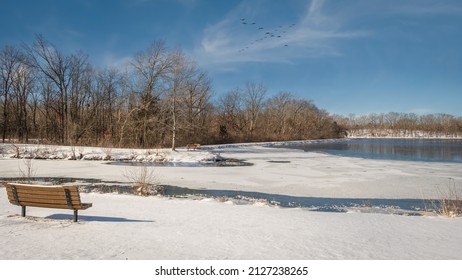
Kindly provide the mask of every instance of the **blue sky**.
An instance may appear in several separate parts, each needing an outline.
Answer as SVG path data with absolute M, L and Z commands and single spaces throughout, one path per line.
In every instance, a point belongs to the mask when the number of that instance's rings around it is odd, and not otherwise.
M 139 0 L 125 1 L 69 0 L 65 1 L 51 0 L 2 0 L 0 12 L 0 45 L 30 43 L 36 34 L 42 34 L 63 52 L 82 50 L 88 54 L 92 63 L 102 67 L 111 65 L 120 66 L 138 51 L 145 50 L 154 40 L 163 40 L 172 48 L 180 48 L 210 74 L 216 96 L 238 86 L 243 87 L 247 81 L 263 82 L 267 87 L 269 95 L 288 90 L 298 97 L 313 100 L 315 104 L 333 114 L 351 114 L 383 113 L 392 111 L 410 113 L 446 113 L 462 116 L 462 1 L 458 0 L 224 0 Z

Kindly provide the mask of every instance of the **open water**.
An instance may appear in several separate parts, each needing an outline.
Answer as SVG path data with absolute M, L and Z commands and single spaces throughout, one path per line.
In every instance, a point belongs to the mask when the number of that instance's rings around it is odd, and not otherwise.
M 335 155 L 371 159 L 394 160 L 414 161 L 435 162 L 439 162 L 462 163 L 462 139 L 380 139 L 344 139 L 332 142 L 318 142 L 301 146 L 285 146 L 285 147 L 302 149 L 308 151 L 322 152 Z

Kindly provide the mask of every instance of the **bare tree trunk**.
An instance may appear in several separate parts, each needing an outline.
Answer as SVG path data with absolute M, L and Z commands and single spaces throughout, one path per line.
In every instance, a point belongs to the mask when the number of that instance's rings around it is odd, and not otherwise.
M 172 151 L 175 151 L 176 149 L 176 132 L 177 128 L 176 117 L 176 94 L 175 92 L 173 96 L 172 107 Z
M 249 129 L 250 137 L 252 137 L 257 125 L 257 121 L 260 114 L 262 110 L 263 102 L 264 98 L 266 94 L 266 87 L 261 83 L 258 84 L 254 82 L 249 82 L 246 86 L 245 96 L 246 110 L 249 115 L 249 122 L 250 124 Z

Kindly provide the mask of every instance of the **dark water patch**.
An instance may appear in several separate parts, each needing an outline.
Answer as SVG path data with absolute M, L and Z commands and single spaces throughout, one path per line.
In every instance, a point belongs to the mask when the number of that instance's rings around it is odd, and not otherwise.
M 105 163 L 111 165 L 128 166 L 143 166 L 166 167 L 231 167 L 248 166 L 252 166 L 253 163 L 235 159 L 224 159 L 226 160 L 216 161 L 192 162 L 148 162 L 126 161 L 114 161 Z
M 270 160 L 267 162 L 272 163 L 291 163 L 291 161 L 276 160 Z
M 196 196 L 251 201 L 263 201 L 267 204 L 277 206 L 289 208 L 306 208 L 313 211 L 332 212 L 347 212 L 349 208 L 358 208 L 397 209 L 415 214 L 414 211 L 421 211 L 425 209 L 425 201 L 417 199 L 374 199 L 352 198 L 333 198 L 311 197 L 304 197 L 256 192 L 221 190 L 199 189 L 193 189 L 170 186 L 163 191 L 165 196 L 179 197 Z
M 420 215 L 427 207 L 425 200 L 413 199 L 385 199 L 341 198 L 305 197 L 255 192 L 227 190 L 194 189 L 165 185 L 151 186 L 152 190 L 148 190 L 147 195 L 161 195 L 167 197 L 194 199 L 212 198 L 222 202 L 229 201 L 235 204 L 253 204 L 258 203 L 266 205 L 275 206 L 286 208 L 303 208 L 310 211 L 331 212 L 343 213 L 352 211 L 378 213 L 408 215 Z M 97 179 L 77 178 L 53 177 L 35 177 L 27 183 L 43 184 L 43 182 L 54 185 L 61 184 L 71 184 L 79 186 L 80 191 L 84 193 L 113 193 L 131 195 L 137 195 L 136 189 L 130 184 L 118 182 L 114 182 L 102 181 Z M 21 178 L 0 178 L 0 181 L 13 182 L 26 182 Z
M 336 141 L 318 142 L 297 146 L 281 146 L 285 148 L 293 148 L 302 149 L 308 152 L 321 152 L 335 155 L 371 159 L 413 161 L 436 162 L 462 163 L 462 139 L 346 139 Z

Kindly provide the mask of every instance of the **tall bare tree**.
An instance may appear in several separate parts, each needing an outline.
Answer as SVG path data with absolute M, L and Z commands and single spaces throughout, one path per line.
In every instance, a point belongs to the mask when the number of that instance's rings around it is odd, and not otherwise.
M 172 56 L 169 54 L 164 42 L 158 41 L 152 44 L 146 51 L 137 53 L 130 64 L 133 70 L 134 80 L 134 91 L 140 98 L 139 103 L 135 105 L 133 112 L 137 114 L 140 118 L 136 125 L 140 127 L 141 131 L 139 138 L 139 145 L 145 147 L 149 144 L 148 139 L 149 124 L 161 121 L 158 118 L 161 95 L 165 92 L 165 81 L 172 66 Z
M 179 107 L 179 100 L 181 100 L 182 94 L 185 90 L 186 83 L 185 83 L 191 73 L 192 69 L 190 69 L 188 62 L 186 58 L 181 52 L 178 51 L 171 54 L 172 56 L 172 68 L 170 74 L 170 83 L 169 96 L 171 115 L 171 131 L 172 135 L 171 148 L 174 152 L 176 148 L 176 140 L 178 127 Z
M 82 69 L 86 67 L 87 61 L 86 56 L 81 53 L 70 55 L 64 55 L 41 35 L 37 35 L 36 39 L 31 46 L 25 46 L 26 51 L 33 66 L 37 68 L 43 76 L 44 79 L 49 81 L 48 85 L 53 87 L 51 92 L 55 94 L 54 98 L 53 107 L 59 118 L 59 129 L 58 131 L 60 143 L 66 143 L 69 139 L 69 131 L 71 116 L 69 108 L 70 102 L 75 101 L 77 92 L 71 90 L 74 82 L 75 84 L 80 77 Z
M 170 87 L 168 96 L 171 110 L 172 150 L 175 150 L 179 132 L 181 132 L 181 137 L 193 138 L 189 132 L 195 131 L 198 125 L 205 126 L 203 117 L 206 115 L 206 110 L 210 108 L 208 102 L 210 95 L 210 84 L 206 73 L 198 69 L 194 61 L 177 50 L 172 55 L 174 63 L 170 75 Z M 190 142 L 192 139 L 188 139 Z
M 2 142 L 4 143 L 10 128 L 10 110 L 11 96 L 13 91 L 13 87 L 14 81 L 15 76 L 21 67 L 23 59 L 22 55 L 19 49 L 13 46 L 4 46 L 0 52 L 0 97 L 2 108 L 3 113 L 2 128 Z
M 211 141 L 207 135 L 209 133 L 212 116 L 212 106 L 210 102 L 212 94 L 212 87 L 211 82 L 205 71 L 196 70 L 192 78 L 187 81 L 185 98 L 184 102 L 186 107 L 186 111 L 185 116 L 187 137 L 189 141 L 202 142 Z
M 264 100 L 267 90 L 265 86 L 261 83 L 252 82 L 248 82 L 245 89 L 244 94 L 244 100 L 248 116 L 249 124 L 249 129 L 250 137 L 252 137 L 257 125 L 258 118 L 263 108 Z
M 240 88 L 236 88 L 221 96 L 221 98 L 219 99 L 217 108 L 220 121 L 220 130 L 222 133 L 226 132 L 226 135 L 222 135 L 220 138 L 225 141 L 240 141 L 244 139 L 245 135 L 245 129 L 247 128 L 248 122 L 246 117 L 244 100 L 243 96 L 243 92 Z
M 34 76 L 33 69 L 23 62 L 14 74 L 13 82 L 14 102 L 15 121 L 16 135 L 18 140 L 22 142 L 28 142 L 29 138 L 28 111 L 28 105 L 30 97 L 34 89 Z
M 266 123 L 268 136 L 272 139 L 284 140 L 289 139 L 287 133 L 287 123 L 289 116 L 289 108 L 293 99 L 291 92 L 279 92 L 268 100 L 266 104 Z

